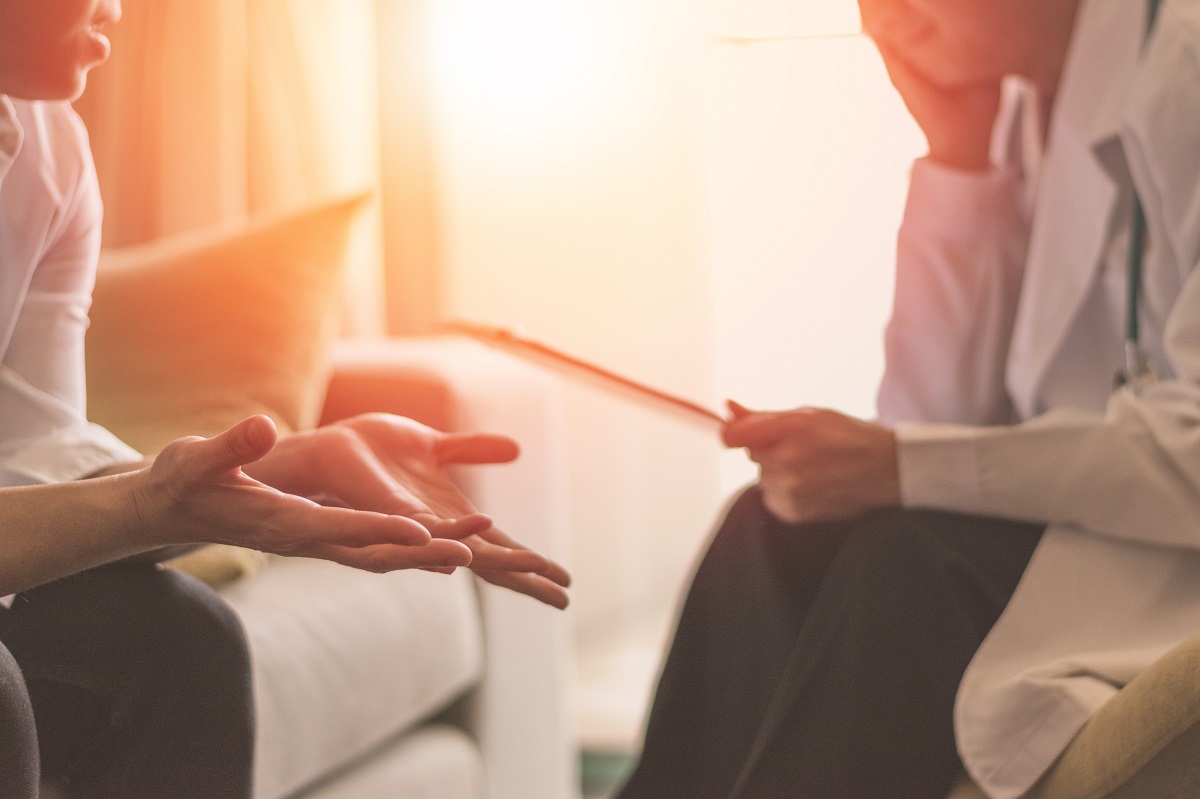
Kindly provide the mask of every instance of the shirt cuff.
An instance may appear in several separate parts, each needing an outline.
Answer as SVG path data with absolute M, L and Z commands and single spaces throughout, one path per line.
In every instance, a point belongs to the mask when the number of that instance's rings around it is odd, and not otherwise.
M 964 170 L 944 165 L 924 156 L 913 163 L 903 225 L 911 231 L 917 231 L 918 235 L 953 241 L 965 237 L 973 239 L 974 233 L 999 213 L 1005 214 L 1022 201 L 1023 180 L 1015 168 L 1008 166 L 977 170 Z
M 143 456 L 100 426 L 93 424 L 83 424 L 59 429 L 25 446 L 0 462 L 0 484 L 12 486 L 67 482 L 87 477 L 114 465 L 139 462 Z
M 928 508 L 970 514 L 983 513 L 984 498 L 978 453 L 979 427 L 959 425 L 919 423 L 900 423 L 895 426 L 901 499 L 902 506 L 908 508 Z

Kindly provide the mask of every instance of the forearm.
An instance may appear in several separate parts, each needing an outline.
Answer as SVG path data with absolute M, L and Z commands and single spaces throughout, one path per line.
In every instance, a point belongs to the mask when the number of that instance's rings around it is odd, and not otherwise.
M 130 487 L 130 476 L 115 476 L 71 483 L 0 489 L 0 596 L 13 593 L 96 566 L 153 549 L 153 543 L 142 539 Z
M 896 287 L 893 311 L 886 330 L 886 370 L 878 395 L 879 416 L 886 423 L 913 420 L 995 425 L 1012 421 L 1004 381 L 1008 344 L 1016 311 L 1026 250 L 1027 226 L 1021 207 L 1022 184 L 1016 175 L 998 170 L 979 175 L 957 172 L 922 161 L 915 165 L 905 217 L 898 242 Z
M 1186 433 L 1200 424 L 1194 398 L 1150 402 L 1118 393 L 1105 414 L 1070 410 L 1051 412 L 1021 425 L 984 428 L 952 425 L 898 425 L 900 490 L 905 505 L 1069 526 L 1141 543 L 1200 549 L 1200 453 L 1200 445 Z

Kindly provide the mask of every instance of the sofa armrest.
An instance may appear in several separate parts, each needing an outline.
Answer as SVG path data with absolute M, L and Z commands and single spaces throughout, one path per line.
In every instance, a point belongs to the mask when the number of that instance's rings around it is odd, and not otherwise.
M 476 430 L 507 434 L 521 442 L 522 455 L 514 464 L 464 468 L 454 476 L 474 503 L 521 543 L 565 563 L 569 544 L 563 410 L 559 391 L 554 379 L 508 356 L 462 338 L 436 338 L 347 341 L 339 344 L 322 422 L 372 410 L 402 414 L 443 430 Z M 560 799 L 578 795 L 575 754 L 568 707 L 571 639 L 569 617 L 531 599 L 478 581 L 485 657 L 483 680 L 464 705 L 463 722 L 479 743 L 489 775 L 489 799 Z

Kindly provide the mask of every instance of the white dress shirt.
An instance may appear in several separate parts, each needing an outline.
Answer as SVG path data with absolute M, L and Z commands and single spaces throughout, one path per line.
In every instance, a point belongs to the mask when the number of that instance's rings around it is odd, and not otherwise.
M 1151 40 L 1143 42 L 1148 5 L 1121 0 L 1083 0 L 1030 207 L 1023 172 L 1016 164 L 981 175 L 962 174 L 925 162 L 916 165 L 899 250 L 896 307 L 888 332 L 888 369 L 879 395 L 880 417 L 896 425 L 903 504 L 1046 523 L 1047 529 L 1009 605 L 970 664 L 959 690 L 955 721 L 959 750 L 970 773 L 993 798 L 1017 798 L 1037 780 L 1096 709 L 1138 673 L 1178 643 L 1200 633 L 1200 269 L 1200 1 L 1165 0 Z M 1149 234 L 1144 263 L 1141 336 L 1161 379 L 1140 393 L 1112 389 L 1113 374 L 1123 365 L 1125 274 L 1132 189 L 1135 185 L 1145 208 Z
M 84 341 L 99 246 L 102 206 L 84 126 L 68 104 L 17 101 L 0 95 L 0 487 L 75 480 L 114 464 L 139 460 L 141 456 L 107 431 L 86 421 Z

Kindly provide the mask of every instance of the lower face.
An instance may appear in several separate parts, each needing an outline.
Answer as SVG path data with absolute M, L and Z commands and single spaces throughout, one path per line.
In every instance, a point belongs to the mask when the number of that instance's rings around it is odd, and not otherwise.
M 873 38 L 896 53 L 932 82 L 949 87 L 997 80 L 1007 74 L 1027 74 L 1039 71 L 1038 55 L 1043 39 L 1049 39 L 1047 7 L 1063 0 L 909 0 L 860 0 L 864 25 Z
M 108 39 L 96 29 L 96 23 L 114 19 L 119 13 L 119 4 L 113 0 L 0 0 L 0 93 L 31 100 L 72 100 L 83 91 L 88 71 L 106 60 L 110 49 Z

